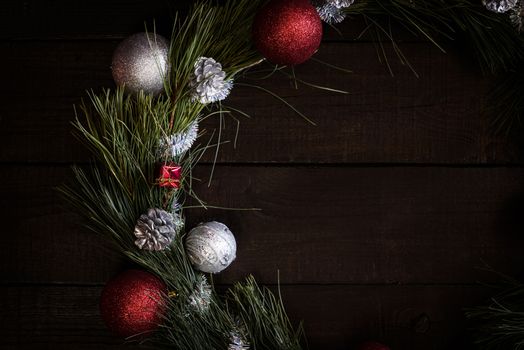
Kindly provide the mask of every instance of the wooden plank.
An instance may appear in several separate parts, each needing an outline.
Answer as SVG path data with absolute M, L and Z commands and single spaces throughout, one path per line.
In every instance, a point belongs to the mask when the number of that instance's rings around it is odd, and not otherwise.
M 364 339 L 380 339 L 395 349 L 415 350 L 426 349 L 468 349 L 466 341 L 462 338 L 466 328 L 462 308 L 480 303 L 491 291 L 479 286 L 438 286 L 281 286 L 282 295 L 289 314 L 294 323 L 303 319 L 309 341 L 310 349 L 347 349 L 355 342 Z M 111 336 L 101 322 L 98 309 L 98 300 L 101 290 L 100 286 L 16 286 L 0 288 L 3 326 L 0 331 L 4 348 L 26 349 L 40 347 L 59 349 L 117 348 L 119 341 Z
M 248 119 L 238 116 L 241 128 L 236 150 L 231 142 L 223 147 L 218 162 L 377 163 L 459 164 L 521 164 L 524 158 L 517 144 L 503 135 L 495 135 L 491 130 L 491 117 L 483 114 L 483 106 L 490 83 L 457 54 L 444 55 L 428 44 L 404 44 L 403 49 L 422 78 L 417 79 L 407 67 L 401 66 L 394 57 L 390 57 L 394 78 L 376 58 L 374 45 L 363 43 L 348 44 L 333 43 L 322 46 L 319 56 L 324 61 L 353 69 L 355 74 L 342 74 L 312 61 L 296 68 L 297 76 L 309 82 L 349 91 L 347 96 L 305 87 L 295 90 L 287 77 L 278 74 L 264 81 L 248 80 L 243 82 L 258 84 L 279 94 L 315 121 L 317 126 L 310 125 L 273 97 L 252 88 L 236 87 L 226 104 L 244 110 L 254 118 Z M 113 85 L 109 68 L 112 51 L 118 41 L 59 41 L 55 42 L 27 42 L 5 43 L 0 45 L 2 65 L 9 68 L 4 75 L 4 83 L 0 90 L 9 102 L 0 106 L 0 161 L 65 162 L 87 160 L 89 156 L 72 137 L 70 122 L 74 117 L 72 105 L 80 101 L 86 89 Z M 237 123 L 226 115 L 226 128 L 223 133 L 223 140 L 234 141 Z M 211 130 L 218 127 L 218 118 L 212 118 L 203 126 Z M 211 154 L 204 161 L 213 160 Z M 30 86 L 18 82 L 30 82 Z
M 523 244 L 521 215 L 524 168 L 370 167 L 304 167 L 218 166 L 210 190 L 205 183 L 195 189 L 210 205 L 238 208 L 261 207 L 261 211 L 194 210 L 189 213 L 188 228 L 201 221 L 218 220 L 230 226 L 238 241 L 238 258 L 232 266 L 216 278 L 219 283 L 231 283 L 251 273 L 265 283 L 275 283 L 278 269 L 283 283 L 469 283 L 498 280 L 498 276 L 478 270 L 486 263 L 507 274 L 517 274 L 524 263 L 521 248 Z M 0 274 L 5 282 L 30 282 L 101 283 L 125 266 L 123 259 L 108 249 L 101 238 L 80 229 L 78 218 L 59 199 L 53 188 L 66 180 L 71 175 L 67 167 L 49 166 L 3 166 L 0 175 L 0 187 L 4 240 L 0 257 Z M 210 166 L 200 166 L 196 175 L 204 179 L 209 173 Z
M 162 0 L 150 1 L 137 0 L 129 1 L 111 1 L 110 3 L 102 1 L 76 2 L 74 3 L 60 0 L 46 3 L 34 0 L 24 1 L 9 0 L 4 2 L 0 5 L 1 33 L 0 39 L 44 39 L 67 38 L 74 39 L 95 38 L 121 38 L 133 32 L 144 30 L 144 22 L 151 26 L 156 18 L 157 27 L 170 33 L 170 29 L 163 26 L 171 23 L 171 14 L 178 9 L 185 11 L 190 5 L 191 1 L 176 1 L 170 2 Z

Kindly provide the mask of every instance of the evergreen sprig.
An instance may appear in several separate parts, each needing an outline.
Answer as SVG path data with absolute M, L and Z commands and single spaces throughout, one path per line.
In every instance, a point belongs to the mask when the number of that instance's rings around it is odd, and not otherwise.
M 505 79 L 495 86 L 489 97 L 487 112 L 494 117 L 494 130 L 507 132 L 519 126 L 524 110 L 524 95 L 518 93 L 520 86 L 524 85 L 520 67 L 524 61 L 524 38 L 512 24 L 507 14 L 499 14 L 487 10 L 479 0 L 361 0 L 344 10 L 349 15 L 362 16 L 374 27 L 379 38 L 383 35 L 392 40 L 394 48 L 402 62 L 409 64 L 394 41 L 395 35 L 388 24 L 381 24 L 385 18 L 402 26 L 412 33 L 428 40 L 445 52 L 445 41 L 459 41 L 466 44 L 484 72 L 499 75 L 504 75 Z
M 466 311 L 466 315 L 471 321 L 472 331 L 475 336 L 475 342 L 480 349 L 493 350 L 517 350 L 524 349 L 524 284 L 514 282 L 513 284 L 504 291 L 493 297 L 488 305 L 471 308 Z
M 247 341 L 256 349 L 300 349 L 300 333 L 295 333 L 285 314 L 280 300 L 268 291 L 260 292 L 253 279 L 236 285 L 233 294 L 238 297 L 224 299 L 213 290 L 207 307 L 204 311 L 192 306 L 190 301 L 196 287 L 203 282 L 204 275 L 194 270 L 185 251 L 183 235 L 177 237 L 167 250 L 156 252 L 139 250 L 134 244 L 133 231 L 137 218 L 149 208 L 171 209 L 173 201 L 182 201 L 183 193 L 193 196 L 191 172 L 194 165 L 206 150 L 214 146 L 210 144 L 194 149 L 183 156 L 164 160 L 177 162 L 183 169 L 181 189 L 172 193 L 155 185 L 156 168 L 160 140 L 174 133 L 184 131 L 192 123 L 215 113 L 223 114 L 228 111 L 207 111 L 207 106 L 191 100 L 190 89 L 194 62 L 201 56 L 213 57 L 221 62 L 231 78 L 244 69 L 261 61 L 250 40 L 250 27 L 254 14 L 260 5 L 260 1 L 230 0 L 222 7 L 198 2 L 184 21 L 175 20 L 169 56 L 171 70 L 165 83 L 166 95 L 155 97 L 142 93 L 127 95 L 121 87 L 114 92 L 107 90 L 100 94 L 88 93 L 89 103 L 82 103 L 74 125 L 77 135 L 94 155 L 94 162 L 88 169 L 74 167 L 75 184 L 61 189 L 66 198 L 85 216 L 88 227 L 97 234 L 106 235 L 125 256 L 161 278 L 166 284 L 170 292 L 165 298 L 167 306 L 160 329 L 147 339 L 158 347 L 199 350 L 227 349 L 231 341 L 231 332 L 239 327 L 236 320 L 246 320 L 256 325 L 245 325 Z M 260 313 L 253 313 L 253 305 L 258 305 Z M 276 334 L 278 341 L 270 341 Z
M 280 288 L 278 297 L 266 287 L 259 287 L 254 278 L 250 276 L 242 283 L 237 283 L 229 292 L 229 299 L 243 323 L 247 328 L 252 337 L 252 344 L 254 349 L 268 349 L 301 350 L 300 340 L 304 337 L 302 326 L 301 324 L 297 330 L 293 330 L 291 323 L 288 318 L 280 294 Z M 277 328 L 272 325 L 279 325 Z
M 380 23 L 382 18 L 389 18 L 407 29 L 412 33 L 427 39 L 443 50 L 442 40 L 460 40 L 468 44 L 473 51 L 473 55 L 477 58 L 482 68 L 489 72 L 498 73 L 512 69 L 524 59 L 524 40 L 513 26 L 506 16 L 488 11 L 483 5 L 481 1 L 463 0 L 422 0 L 418 1 L 404 0 L 361 0 L 344 10 L 349 15 L 360 15 L 374 19 L 374 23 Z M 388 28 L 388 34 L 391 39 L 395 36 L 389 31 L 390 26 L 382 26 Z
M 170 294 L 165 296 L 167 307 L 160 330 L 148 339 L 157 346 L 181 349 L 227 349 L 231 340 L 231 332 L 241 324 L 253 349 L 300 350 L 303 337 L 302 328 L 294 329 L 287 316 L 281 298 L 266 288 L 259 287 L 252 276 L 236 284 L 222 297 L 214 289 L 206 312 L 191 307 L 190 298 L 205 276 L 193 269 L 185 252 L 183 235 L 179 235 L 167 250 L 159 252 L 141 251 L 134 244 L 133 231 L 137 218 L 149 208 L 171 209 L 173 200 L 183 204 L 184 194 L 196 196 L 193 190 L 191 172 L 194 165 L 206 150 L 213 146 L 209 143 L 182 156 L 163 161 L 176 161 L 184 169 L 180 191 L 167 191 L 155 185 L 157 155 L 160 140 L 187 129 L 192 123 L 205 119 L 209 115 L 227 113 L 220 106 L 216 112 L 191 98 L 191 82 L 195 63 L 200 56 L 212 57 L 222 64 L 229 78 L 233 79 L 242 71 L 260 62 L 262 58 L 254 48 L 251 38 L 251 24 L 258 9 L 265 0 L 229 0 L 222 7 L 210 2 L 197 2 L 185 19 L 175 16 L 169 52 L 170 71 L 164 83 L 166 95 L 155 97 L 140 93 L 127 96 L 121 87 L 114 92 L 107 90 L 100 94 L 89 93 L 89 104 L 82 103 L 74 125 L 77 135 L 93 153 L 95 161 L 88 169 L 73 167 L 75 184 L 61 189 L 64 195 L 85 217 L 89 228 L 98 234 L 107 236 L 124 255 L 161 278 L 169 288 Z M 503 17 L 488 12 L 479 4 L 464 0 L 360 0 L 346 10 L 349 15 L 362 15 L 390 38 L 393 34 L 379 24 L 384 16 L 397 21 L 414 33 L 423 36 L 441 48 L 440 39 L 468 38 L 483 68 L 490 72 L 512 72 L 524 57 L 523 40 Z M 483 342 L 495 346 L 497 339 L 517 339 L 520 335 L 519 324 L 522 320 L 522 309 L 497 302 L 488 308 L 473 310 L 470 315 L 485 321 L 485 329 L 495 335 Z M 509 79 L 497 93 L 515 101 L 499 100 L 509 107 L 506 111 L 509 118 L 524 107 L 521 96 L 505 94 L 512 83 Z M 511 297 L 524 293 L 522 289 Z

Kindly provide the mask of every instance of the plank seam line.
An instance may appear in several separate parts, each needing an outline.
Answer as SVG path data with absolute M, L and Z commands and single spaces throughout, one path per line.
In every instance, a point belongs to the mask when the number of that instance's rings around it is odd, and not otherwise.
M 468 287 L 486 287 L 486 283 L 471 283 L 468 282 L 464 283 L 281 283 L 279 287 L 433 287 Z M 25 288 L 38 287 L 62 287 L 66 288 L 83 287 L 103 287 L 106 283 L 81 283 L 59 282 L 1 282 L 0 287 L 4 288 L 21 287 Z M 215 284 L 215 287 L 220 288 L 233 286 L 233 283 L 221 284 Z M 276 287 L 279 285 L 275 283 L 259 283 L 260 285 L 270 287 Z M 487 287 L 490 287 L 497 284 L 491 284 Z
M 312 168 L 316 167 L 321 168 L 416 168 L 486 168 L 524 168 L 524 164 L 520 163 L 457 163 L 453 162 L 447 163 L 438 163 L 434 162 L 424 163 L 394 162 L 357 162 L 349 163 L 336 162 L 332 163 L 322 162 L 313 163 L 303 162 L 217 162 L 216 167 L 263 167 L 286 168 L 303 168 L 305 167 Z M 86 161 L 76 162 L 72 162 L 68 161 L 64 162 L 56 161 L 52 162 L 30 161 L 25 162 L 21 161 L 0 161 L 0 167 L 20 166 L 33 167 L 48 167 L 52 166 L 59 167 L 69 167 L 73 165 L 87 166 L 94 163 Z M 201 162 L 197 165 L 209 167 L 214 164 L 211 162 Z

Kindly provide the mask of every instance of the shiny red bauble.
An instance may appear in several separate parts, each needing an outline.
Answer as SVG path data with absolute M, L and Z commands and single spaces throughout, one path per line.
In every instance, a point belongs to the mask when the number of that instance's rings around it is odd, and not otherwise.
M 357 346 L 356 350 L 389 350 L 391 349 L 387 346 L 377 342 L 372 341 L 369 341 L 367 342 L 362 343 L 358 346 Z
M 253 25 L 253 39 L 257 48 L 264 57 L 274 64 L 287 65 L 294 65 L 302 63 L 311 57 L 316 51 L 320 44 L 322 36 L 322 22 L 316 10 L 308 0 L 272 0 L 260 9 L 255 18 Z
M 167 287 L 159 278 L 147 272 L 139 270 L 128 270 L 121 273 L 107 283 L 101 295 L 100 306 L 101 315 L 107 327 L 116 335 L 126 338 L 132 336 L 145 334 L 155 330 L 161 322 L 161 317 L 165 309 L 164 297 L 167 293 Z

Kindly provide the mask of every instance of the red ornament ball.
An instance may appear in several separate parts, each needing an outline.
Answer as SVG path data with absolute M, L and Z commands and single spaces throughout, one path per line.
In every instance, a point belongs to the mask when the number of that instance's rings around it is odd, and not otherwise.
M 316 10 L 308 0 L 272 0 L 260 9 L 255 18 L 253 26 L 253 38 L 256 46 L 260 53 L 271 62 L 275 64 L 288 65 L 294 65 L 299 64 L 307 60 L 315 53 L 319 46 L 322 38 L 322 22 Z
M 372 341 L 368 341 L 361 344 L 355 349 L 358 350 L 389 350 L 391 349 L 387 346 L 377 342 Z
M 139 270 L 128 270 L 121 273 L 107 283 L 102 292 L 100 303 L 100 307 L 101 315 L 107 327 L 116 335 L 127 338 L 128 337 L 154 331 L 161 322 L 161 316 L 164 311 L 166 306 L 163 300 L 163 296 L 167 294 L 167 287 L 159 278 L 147 272 Z

